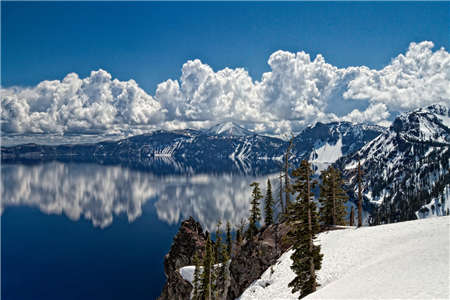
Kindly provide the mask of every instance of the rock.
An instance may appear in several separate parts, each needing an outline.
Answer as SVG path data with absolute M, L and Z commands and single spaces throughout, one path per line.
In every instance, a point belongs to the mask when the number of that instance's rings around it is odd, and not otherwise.
M 193 261 L 195 254 L 202 256 L 205 248 L 206 240 L 206 234 L 204 233 L 201 225 L 191 217 L 184 221 L 183 221 L 178 232 L 175 237 L 169 252 L 165 257 L 164 262 L 164 270 L 167 280 L 159 299 L 161 300 L 166 299 L 168 300 L 189 299 L 193 287 L 188 281 L 184 280 L 178 271 L 182 267 L 194 264 Z
M 261 229 L 252 241 L 244 241 L 241 246 L 234 245 L 232 258 L 228 265 L 225 279 L 220 277 L 219 282 L 217 300 L 234 299 L 240 296 L 243 292 L 252 282 L 260 277 L 264 271 L 276 262 L 277 260 L 290 246 L 289 242 L 286 242 L 284 238 L 287 233 L 289 227 L 285 224 L 278 224 L 269 226 Z M 201 225 L 191 217 L 187 220 L 183 221 L 179 230 L 175 237 L 169 253 L 165 256 L 164 265 L 165 273 L 167 280 L 159 300 L 171 299 L 189 299 L 193 288 L 189 282 L 183 279 L 178 270 L 182 267 L 189 265 L 193 265 L 193 258 L 196 253 L 203 257 L 208 232 L 204 234 Z
M 232 259 L 230 266 L 230 285 L 228 292 L 227 299 L 231 300 L 239 297 L 248 286 L 254 281 L 258 279 L 267 268 L 274 264 L 277 260 L 291 245 L 282 238 L 287 235 L 288 228 L 287 224 L 281 224 L 277 225 L 272 225 L 262 230 L 253 240 L 247 241 L 239 248 L 236 251 L 235 255 Z

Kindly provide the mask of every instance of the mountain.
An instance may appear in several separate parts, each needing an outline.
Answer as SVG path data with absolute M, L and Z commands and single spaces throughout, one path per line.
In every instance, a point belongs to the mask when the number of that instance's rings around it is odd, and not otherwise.
M 212 127 L 205 132 L 209 135 L 213 135 L 232 136 L 250 136 L 255 134 L 238 125 L 233 122 L 226 122 L 224 123 L 220 123 Z
M 297 158 L 296 165 L 301 159 L 308 158 L 317 172 L 324 169 L 341 157 L 352 153 L 358 150 L 370 141 L 386 131 L 385 127 L 361 124 L 353 124 L 349 122 L 340 122 L 322 123 L 318 122 L 313 126 L 309 126 L 293 139 L 293 156 Z
M 352 201 L 356 199 L 357 187 L 356 169 L 359 160 L 364 173 L 363 184 L 364 207 L 378 222 L 391 222 L 407 220 L 434 215 L 442 215 L 448 206 L 450 187 L 450 174 L 449 170 L 450 154 L 450 133 L 449 124 L 450 117 L 448 108 L 441 105 L 433 105 L 428 107 L 399 115 L 394 121 L 389 130 L 374 139 L 355 153 L 339 159 L 335 164 L 344 171 L 344 175 L 348 180 L 348 187 Z
M 161 169 L 161 162 L 168 165 L 164 170 L 180 172 L 229 171 L 265 173 L 278 171 L 289 143 L 281 139 L 253 133 L 233 123 L 229 122 L 217 125 L 205 131 L 187 129 L 170 131 L 161 130 L 116 141 L 107 141 L 94 144 L 62 145 L 55 146 L 30 144 L 1 148 L 2 162 L 10 162 L 28 160 L 47 160 L 76 161 L 115 164 L 124 164 L 135 167 L 149 168 L 158 173 L 162 170 L 154 170 L 156 166 Z M 330 164 L 340 157 L 358 149 L 381 133 L 384 129 L 375 126 L 357 125 L 344 122 L 337 122 L 328 124 L 318 123 L 314 126 L 308 127 L 293 140 L 291 164 L 295 167 L 302 159 L 312 158 L 318 169 Z

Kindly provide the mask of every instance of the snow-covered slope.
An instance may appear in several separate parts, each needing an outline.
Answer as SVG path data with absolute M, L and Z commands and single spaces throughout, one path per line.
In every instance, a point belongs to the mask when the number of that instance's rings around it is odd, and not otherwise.
M 289 143 L 281 139 L 253 133 L 233 123 L 229 122 L 216 125 L 207 131 L 189 130 L 179 130 L 169 131 L 161 130 L 117 141 L 100 142 L 96 144 L 47 146 L 32 144 L 1 148 L 2 162 L 16 162 L 22 160 L 76 160 L 85 162 L 118 163 L 147 168 L 152 167 L 159 163 L 159 170 L 174 169 L 182 169 L 191 172 L 203 172 L 209 168 L 222 169 L 226 168 L 241 173 L 246 173 L 264 169 L 267 174 L 279 170 L 281 161 Z M 381 129 L 364 125 L 357 125 L 345 122 L 335 122 L 327 124 L 318 123 L 314 126 L 307 128 L 295 138 L 291 162 L 293 166 L 297 166 L 302 159 L 314 156 L 314 163 L 327 166 L 341 156 L 355 151 L 380 134 Z M 161 163 L 168 164 L 162 168 Z
M 212 135 L 216 135 L 235 136 L 244 136 L 251 135 L 255 134 L 239 125 L 238 125 L 233 122 L 227 122 L 223 123 L 220 123 L 212 127 L 206 131 L 207 134 Z
M 353 228 L 338 230 L 320 234 L 316 242 L 322 245 L 323 258 L 322 269 L 318 271 L 318 280 L 321 285 L 315 293 L 309 295 L 303 299 L 450 299 L 450 273 L 449 256 L 450 216 L 436 218 L 404 222 L 357 229 Z M 278 263 L 268 270 L 243 293 L 239 300 L 259 300 L 298 299 L 298 293 L 292 294 L 288 284 L 295 276 L 290 268 L 292 251 L 288 251 L 279 259 Z
M 299 164 L 301 160 L 306 158 L 310 160 L 316 172 L 319 172 L 327 167 L 343 156 L 353 153 L 375 138 L 382 133 L 386 132 L 386 128 L 361 124 L 355 124 L 348 122 L 341 122 L 321 123 L 319 122 L 314 125 L 306 128 L 293 140 L 294 147 L 292 153 L 295 161 L 291 162 L 295 165 Z
M 449 109 L 441 105 L 434 105 L 403 114 L 396 118 L 389 131 L 377 137 L 353 154 L 336 161 L 337 167 L 344 171 L 344 175 L 348 180 L 348 187 L 351 199 L 355 199 L 357 186 L 356 169 L 359 159 L 364 172 L 363 185 L 365 202 L 364 207 L 373 217 L 380 216 L 388 222 L 413 219 L 417 217 L 417 212 L 422 209 L 420 216 L 442 214 L 448 206 L 449 197 L 448 188 L 450 184 L 450 174 L 449 170 L 450 158 L 450 130 L 448 126 Z M 426 205 L 436 198 L 436 213 L 427 213 Z

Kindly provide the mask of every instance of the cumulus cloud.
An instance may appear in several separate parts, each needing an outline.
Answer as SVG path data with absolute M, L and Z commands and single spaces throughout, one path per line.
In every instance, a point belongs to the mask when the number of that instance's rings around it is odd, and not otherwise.
M 159 103 L 138 86 L 134 80 L 125 81 L 113 80 L 109 73 L 101 69 L 92 72 L 88 78 L 80 79 L 76 73 L 69 74 L 62 80 L 44 81 L 32 88 L 10 88 L 2 89 L 1 105 L 2 109 L 2 131 L 6 133 L 56 133 L 60 134 L 73 133 L 95 133 L 112 132 L 124 130 L 133 125 L 144 125 L 157 124 L 164 120 L 166 112 Z
M 450 54 L 443 48 L 433 52 L 433 42 L 424 41 L 420 43 L 411 43 L 405 54 L 400 54 L 381 70 L 374 70 L 364 66 L 356 67 L 338 68 L 326 62 L 323 56 L 319 54 L 313 59 L 305 52 L 292 53 L 278 50 L 269 57 L 268 64 L 271 70 L 263 74 L 259 81 L 252 78 L 244 68 L 216 70 L 197 59 L 188 61 L 182 66 L 181 78 L 169 79 L 159 84 L 153 97 L 141 89 L 135 81 L 119 81 L 103 70 L 93 71 L 89 77 L 81 79 L 74 73 L 68 75 L 61 81 L 44 81 L 34 87 L 26 88 L 11 87 L 2 89 L 2 132 L 8 134 L 50 133 L 62 135 L 86 133 L 107 134 L 136 134 L 157 128 L 174 129 L 187 128 L 205 128 L 223 121 L 233 121 L 259 133 L 284 134 L 291 131 L 296 132 L 312 123 L 340 120 L 385 124 L 399 112 L 410 110 L 433 103 L 450 104 Z
M 383 103 L 378 103 L 376 104 L 371 104 L 366 110 L 362 111 L 355 109 L 347 115 L 343 117 L 343 120 L 348 121 L 355 123 L 361 123 L 370 120 L 375 123 L 381 123 L 388 119 L 390 114 L 387 110 L 387 106 Z
M 233 69 L 226 68 L 215 73 L 211 67 L 197 59 L 195 60 L 186 62 L 183 66 L 180 81 L 168 80 L 158 85 L 155 97 L 169 112 L 169 118 L 186 121 L 231 120 L 245 122 L 256 122 L 260 121 L 266 117 L 262 105 L 262 99 L 258 97 L 255 85 L 247 71 L 241 68 Z
M 408 50 L 405 55 L 401 54 L 392 60 L 391 63 L 381 70 L 371 70 L 367 69 L 348 84 L 348 89 L 344 94 L 344 98 L 353 99 L 368 99 L 373 105 L 384 104 L 390 110 L 401 111 L 410 110 L 435 103 L 440 103 L 444 105 L 450 105 L 450 54 L 443 48 L 433 52 L 434 43 L 427 41 L 419 43 L 411 43 Z

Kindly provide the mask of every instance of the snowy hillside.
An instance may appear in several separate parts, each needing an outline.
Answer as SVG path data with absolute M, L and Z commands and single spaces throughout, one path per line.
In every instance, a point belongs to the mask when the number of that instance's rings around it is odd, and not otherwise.
M 450 271 L 449 256 L 450 216 L 369 227 L 343 229 L 320 234 L 316 242 L 322 245 L 323 260 L 322 269 L 318 271 L 318 280 L 321 285 L 315 293 L 308 295 L 305 299 L 446 299 L 450 298 Z M 297 299 L 299 294 L 291 294 L 288 284 L 295 276 L 290 268 L 291 262 L 290 256 L 293 251 L 288 251 L 279 259 L 278 263 L 268 270 L 243 293 L 239 300 L 257 300 Z
M 306 158 L 310 160 L 316 172 L 319 172 L 327 167 L 343 156 L 353 153 L 378 136 L 382 133 L 385 133 L 387 129 L 379 126 L 372 126 L 364 124 L 355 124 L 348 122 L 341 122 L 321 123 L 319 122 L 314 125 L 306 127 L 293 141 L 294 146 L 292 151 L 293 157 L 297 157 L 291 162 L 295 165 L 299 164 L 301 160 Z
M 389 131 L 379 136 L 353 154 L 337 161 L 338 168 L 344 171 L 344 175 L 348 180 L 351 199 L 355 199 L 356 191 L 356 174 L 355 170 L 359 160 L 364 172 L 363 185 L 365 202 L 364 207 L 372 216 L 381 218 L 385 222 L 401 221 L 414 219 L 418 216 L 443 215 L 448 206 L 450 178 L 449 168 L 450 160 L 450 130 L 448 126 L 449 114 L 448 108 L 440 105 L 434 105 L 411 112 L 401 114 L 394 122 Z M 426 205 L 432 201 L 436 203 L 431 211 Z
M 240 136 L 255 135 L 252 132 L 232 122 L 226 122 L 224 123 L 220 123 L 212 127 L 206 131 L 207 134 L 212 135 L 236 136 Z
M 181 170 L 190 173 L 203 172 L 212 166 L 218 169 L 225 169 L 235 172 L 249 174 L 249 172 L 259 173 L 263 172 L 268 173 L 279 171 L 282 159 L 289 142 L 277 138 L 255 134 L 232 122 L 218 124 L 207 131 L 192 130 L 188 129 L 169 131 L 161 130 L 116 141 L 110 141 L 93 144 L 71 145 L 42 145 L 30 144 L 1 148 L 2 162 L 16 162 L 22 160 L 65 160 L 102 163 L 119 163 L 148 169 L 157 165 L 159 170 Z M 335 122 L 327 124 L 318 123 L 314 126 L 307 128 L 294 139 L 291 162 L 294 167 L 303 159 L 311 157 L 319 168 L 330 164 L 343 155 L 348 154 L 359 149 L 382 132 L 381 128 L 372 126 L 352 124 L 347 122 Z

